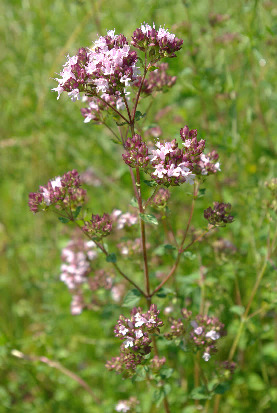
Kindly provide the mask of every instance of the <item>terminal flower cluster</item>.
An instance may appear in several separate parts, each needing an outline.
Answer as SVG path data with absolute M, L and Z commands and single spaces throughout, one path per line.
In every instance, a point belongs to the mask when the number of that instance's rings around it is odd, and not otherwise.
M 176 57 L 176 52 L 180 50 L 183 44 L 183 40 L 177 38 L 174 34 L 170 33 L 167 29 L 161 27 L 157 30 L 156 30 L 154 22 L 152 28 L 149 24 L 145 23 L 141 25 L 141 27 L 135 30 L 133 34 L 131 44 L 142 51 L 149 51 L 149 55 L 151 56 L 153 62 L 157 61 L 164 57 Z
M 146 95 L 150 95 L 154 92 L 162 91 L 167 88 L 170 88 L 175 85 L 177 77 L 175 76 L 171 76 L 167 74 L 168 64 L 166 63 L 161 63 L 156 70 L 152 71 L 149 75 L 147 79 L 145 79 L 141 88 L 141 92 Z M 142 81 L 142 77 L 138 77 L 134 82 L 134 86 L 140 87 Z
M 61 177 L 59 176 L 52 180 L 50 180 L 46 186 L 40 186 L 39 191 L 34 193 L 29 193 L 29 207 L 31 211 L 35 213 L 47 210 L 51 206 L 53 206 L 60 210 L 66 210 L 73 211 L 84 203 L 86 194 L 85 190 L 81 188 L 80 176 L 76 170 L 69 171 Z
M 192 313 L 183 308 L 182 312 L 183 318 L 179 318 L 178 320 L 171 318 L 169 320 L 171 324 L 171 332 L 165 334 L 165 337 L 170 340 L 178 338 L 183 339 L 188 348 L 190 348 L 195 351 L 202 350 L 202 357 L 205 361 L 209 361 L 211 355 L 217 351 L 216 345 L 216 341 L 225 335 L 224 326 L 216 317 L 210 317 L 202 315 L 198 315 L 194 318 L 192 318 Z
M 102 238 L 107 236 L 111 233 L 112 229 L 112 220 L 109 214 L 105 213 L 104 212 L 103 216 L 97 215 L 99 214 L 93 215 L 93 213 L 90 221 L 86 221 L 84 226 L 82 227 L 83 231 L 89 235 L 91 237 L 97 239 L 102 239 Z
M 136 51 L 131 50 L 126 38 L 122 34 L 116 35 L 114 30 L 109 30 L 107 35 L 98 39 L 92 48 L 81 48 L 77 55 L 68 58 L 60 75 L 61 79 L 56 79 L 59 83 L 58 87 L 51 89 L 58 92 L 58 98 L 63 91 L 67 92 L 73 101 L 80 98 L 80 93 L 84 91 L 87 96 L 95 96 L 100 93 L 104 93 L 118 96 L 122 93 L 125 93 L 124 88 L 130 85 L 137 77 L 139 73 L 139 69 L 136 65 L 138 59 Z
M 159 315 L 156 305 L 152 304 L 149 310 L 145 313 L 142 313 L 142 308 L 133 308 L 131 312 L 131 317 L 127 318 L 123 316 L 120 317 L 115 327 L 115 336 L 121 339 L 123 342 L 121 346 L 121 352 L 119 357 L 114 358 L 110 361 L 107 362 L 106 367 L 110 370 L 114 370 L 118 373 L 123 373 L 124 375 L 131 376 L 136 371 L 136 366 L 143 363 L 144 357 L 151 352 L 151 345 L 152 341 L 151 334 L 159 333 L 160 328 L 163 324 L 162 320 L 158 317 Z
M 204 217 L 207 221 L 208 219 L 209 224 L 216 226 L 225 226 L 225 224 L 231 223 L 234 221 L 234 217 L 229 214 L 231 210 L 231 204 L 229 203 L 224 203 L 214 202 L 213 204 L 213 208 L 211 207 L 207 208 L 204 212 Z
M 133 168 L 139 167 L 146 168 L 149 162 L 149 158 L 148 149 L 145 142 L 143 142 L 141 136 L 137 134 L 136 133 L 133 137 L 129 137 L 124 144 L 124 147 L 126 152 L 122 155 L 123 159 L 127 165 Z

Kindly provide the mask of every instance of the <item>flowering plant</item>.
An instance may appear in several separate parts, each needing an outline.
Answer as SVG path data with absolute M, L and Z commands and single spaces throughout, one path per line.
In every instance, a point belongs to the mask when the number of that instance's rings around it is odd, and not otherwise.
M 206 140 L 197 138 L 197 130 L 185 126 L 180 130 L 178 139 L 149 141 L 145 136 L 139 122 L 148 115 L 137 109 L 142 101 L 150 96 L 154 99 L 158 94 L 173 86 L 178 78 L 167 74 L 168 64 L 160 62 L 166 58 L 174 58 L 181 49 L 183 41 L 162 27 L 158 29 L 145 23 L 135 30 L 130 41 L 122 34 L 116 35 L 114 30 L 108 31 L 106 36 L 100 36 L 91 47 L 79 49 L 76 55 L 68 58 L 57 80 L 59 85 L 52 89 L 60 95 L 66 92 L 72 101 L 81 100 L 87 104 L 81 111 L 85 123 L 92 122 L 106 126 L 113 135 L 113 142 L 122 145 L 122 159 L 129 169 L 134 195 L 133 206 L 135 212 L 110 211 L 102 215 L 87 213 L 84 207 L 87 195 L 76 169 L 49 181 L 46 186 L 41 186 L 38 192 L 29 194 L 29 207 L 32 212 L 52 211 L 63 224 L 73 223 L 87 240 L 76 237 L 62 250 L 61 279 L 67 286 L 72 296 L 71 311 L 73 315 L 81 314 L 83 310 L 99 310 L 107 303 L 108 295 L 97 296 L 98 289 L 110 290 L 114 300 L 131 309 L 130 316 L 121 315 L 114 329 L 115 337 L 122 342 L 119 355 L 106 362 L 106 368 L 134 381 L 146 381 L 155 389 L 153 397 L 156 403 L 162 403 L 166 412 L 170 412 L 170 392 L 172 387 L 178 383 L 176 363 L 160 353 L 169 345 L 185 353 L 190 353 L 195 365 L 194 385 L 196 389 L 203 383 L 204 387 L 202 399 L 210 399 L 215 395 L 222 381 L 220 375 L 211 376 L 212 387 L 206 386 L 205 365 L 217 351 L 217 341 L 225 335 L 224 326 L 215 316 L 207 314 L 202 304 L 199 314 L 195 316 L 178 301 L 177 286 L 170 289 L 164 286 L 174 283 L 178 270 L 186 271 L 182 266 L 183 257 L 192 257 L 189 249 L 202 240 L 217 227 L 231 223 L 234 219 L 229 214 L 231 205 L 217 202 L 204 211 L 204 218 L 208 220 L 208 227 L 198 234 L 191 231 L 191 224 L 197 198 L 203 194 L 201 186 L 208 177 L 220 171 L 219 156 L 214 150 L 205 154 Z M 182 232 L 176 235 L 168 219 L 169 211 L 170 191 L 181 185 L 193 187 L 190 211 Z M 147 238 L 147 225 L 162 226 L 163 221 L 167 227 L 168 237 L 173 244 L 151 245 Z M 126 257 L 130 258 L 135 266 L 143 267 L 144 286 L 140 276 L 127 275 L 120 264 Z M 153 247 L 160 258 L 168 252 L 172 254 L 173 264 L 163 275 L 159 274 Z M 139 405 L 136 399 L 119 400 L 114 410 L 125 412 L 138 411 Z M 159 308 L 153 300 L 173 294 L 172 305 Z M 127 240 L 118 239 L 121 230 L 132 235 Z M 221 369 L 229 370 L 231 359 L 221 365 Z M 118 245 L 120 260 L 113 251 L 111 245 Z M 143 195 L 150 186 L 152 193 L 145 200 Z M 97 260 L 102 253 L 107 258 L 105 263 Z M 121 300 L 128 285 L 133 286 Z M 180 310 L 183 318 L 177 318 Z M 124 279 L 118 283 L 118 276 Z

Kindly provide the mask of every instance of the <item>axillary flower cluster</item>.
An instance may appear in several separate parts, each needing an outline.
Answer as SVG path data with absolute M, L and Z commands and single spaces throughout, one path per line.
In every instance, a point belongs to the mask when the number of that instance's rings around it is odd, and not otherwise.
M 130 319 L 121 315 L 114 329 L 115 336 L 122 340 L 121 350 L 120 355 L 107 362 L 106 367 L 110 370 L 114 370 L 118 373 L 121 373 L 125 376 L 132 376 L 135 372 L 137 365 L 145 363 L 145 357 L 151 352 L 152 336 L 155 333 L 159 333 L 161 325 L 163 327 L 163 321 L 158 317 L 159 313 L 157 309 L 156 305 L 152 304 L 149 310 L 145 313 L 143 313 L 141 308 L 132 308 Z
M 183 317 L 178 319 L 169 318 L 171 325 L 171 331 L 165 334 L 165 337 L 170 340 L 175 339 L 179 339 L 183 340 L 184 344 L 187 348 L 197 352 L 198 350 L 202 351 L 202 358 L 206 361 L 210 361 L 211 355 L 217 352 L 216 343 L 221 337 L 225 335 L 224 326 L 216 317 L 211 317 L 204 315 L 198 315 L 194 318 L 191 311 L 184 308 L 181 312 Z

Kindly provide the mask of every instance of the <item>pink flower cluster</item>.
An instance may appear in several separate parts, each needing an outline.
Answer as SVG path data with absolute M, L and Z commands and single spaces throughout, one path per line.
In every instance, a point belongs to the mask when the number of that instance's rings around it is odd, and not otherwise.
M 95 215 L 92 214 L 91 220 L 90 221 L 86 221 L 84 226 L 82 228 L 84 232 L 85 232 L 91 237 L 97 240 L 107 236 L 111 233 L 112 229 L 112 220 L 109 214 L 105 213 L 104 212 L 103 216 Z
M 230 212 L 232 207 L 230 203 L 224 203 L 214 202 L 213 204 L 213 208 L 211 207 L 207 208 L 204 212 L 204 217 L 207 221 L 208 219 L 209 224 L 216 226 L 224 226 L 229 223 L 231 223 L 234 221 L 234 217 L 230 215 Z
M 161 143 L 159 140 L 156 144 L 156 149 L 152 151 L 150 161 L 155 170 L 150 176 L 159 184 L 167 186 L 173 185 L 174 186 L 187 182 L 193 185 L 196 175 L 206 175 L 214 173 L 220 170 L 217 153 L 215 151 L 205 156 L 203 152 L 205 148 L 205 140 L 197 140 L 197 130 L 189 130 L 188 126 L 186 126 L 180 130 L 180 135 L 182 142 L 183 148 L 179 148 L 176 138 L 170 142 Z
M 132 375 L 136 370 L 136 366 L 142 363 L 147 355 L 151 352 L 151 342 L 152 344 L 151 334 L 155 333 L 159 333 L 159 329 L 163 324 L 162 320 L 158 317 L 159 313 L 157 309 L 156 305 L 152 304 L 149 310 L 145 313 L 142 313 L 142 308 L 133 308 L 131 312 L 131 317 L 127 318 L 123 316 L 120 317 L 115 327 L 115 336 L 121 339 L 123 342 L 121 346 L 121 352 L 119 357 L 114 358 L 110 361 L 107 362 L 106 367 L 110 370 L 114 370 L 118 373 L 122 373 L 128 376 Z
M 127 139 L 125 143 L 124 142 L 125 153 L 121 155 L 126 164 L 133 168 L 139 167 L 143 167 L 146 168 L 149 162 L 148 149 L 146 145 L 142 140 L 141 136 L 137 134 L 135 134 L 135 135 Z
M 88 96 L 93 97 L 97 96 L 101 100 L 107 100 L 106 95 L 111 95 L 113 103 L 121 110 L 123 104 L 122 95 L 127 95 L 126 88 L 134 83 L 138 78 L 140 74 L 138 64 L 138 59 L 137 52 L 131 49 L 126 37 L 122 34 L 116 35 L 114 30 L 109 30 L 106 36 L 101 36 L 94 43 L 93 48 L 83 48 L 79 49 L 78 53 L 72 57 L 68 56 L 66 61 L 60 74 L 60 78 L 56 78 L 59 85 L 51 90 L 58 92 L 58 100 L 62 92 L 67 92 L 69 97 L 74 101 L 80 99 L 80 93 L 84 92 Z M 152 63 L 157 61 L 165 57 L 174 57 L 176 52 L 182 47 L 183 41 L 179 39 L 173 34 L 161 27 L 157 31 L 154 24 L 152 29 L 148 24 L 144 24 L 134 32 L 131 43 L 134 47 L 144 51 L 149 51 L 149 55 Z M 86 122 L 93 120 L 97 121 L 101 107 L 98 100 L 93 100 L 89 102 L 89 107 L 82 112 Z M 175 83 L 175 78 L 171 78 L 164 74 L 166 66 L 161 69 L 163 73 L 159 82 L 158 88 L 163 88 L 165 85 L 170 86 Z M 153 75 L 154 78 L 160 75 Z
M 75 239 L 70 241 L 62 251 L 61 258 L 63 262 L 61 266 L 61 273 L 60 278 L 67 286 L 70 290 L 74 290 L 80 285 L 86 282 L 88 274 L 91 272 L 91 261 L 97 257 L 96 246 L 93 241 L 89 241 L 85 242 L 80 239 Z
M 156 70 L 152 71 L 149 75 L 148 78 L 144 80 L 141 90 L 145 95 L 150 95 L 154 92 L 162 91 L 173 86 L 176 82 L 177 76 L 171 76 L 167 74 L 168 64 L 166 63 L 161 63 Z M 140 87 L 142 79 L 142 77 L 138 77 L 134 82 L 134 86 Z
M 152 199 L 150 205 L 153 207 L 161 208 L 165 208 L 170 197 L 170 193 L 168 189 L 163 188 L 159 188 L 158 190 Z
M 183 318 L 177 320 L 173 318 L 169 318 L 171 325 L 171 332 L 165 334 L 165 337 L 170 340 L 178 338 L 183 338 L 184 342 L 188 348 L 191 348 L 196 351 L 202 350 L 202 357 L 206 362 L 211 358 L 211 354 L 216 352 L 216 341 L 225 335 L 224 326 L 216 317 L 209 317 L 205 315 L 197 315 L 193 320 L 192 313 L 186 309 L 182 309 Z
M 190 184 L 194 183 L 195 176 L 192 172 L 192 165 L 184 160 L 184 154 L 183 150 L 179 148 L 175 138 L 172 142 L 167 142 L 161 143 L 159 140 L 156 144 L 157 149 L 152 151 L 151 156 L 151 163 L 155 170 L 152 172 L 151 176 L 158 184 L 162 184 L 166 186 L 170 186 L 171 185 L 175 186 L 187 182 Z
M 81 48 L 76 56 L 69 57 L 60 75 L 61 79 L 56 79 L 59 83 L 58 87 L 51 89 L 58 92 L 58 98 L 63 91 L 67 92 L 73 101 L 80 98 L 80 93 L 84 91 L 87 96 L 95 96 L 100 93 L 119 96 L 125 92 L 125 87 L 129 86 L 137 77 L 139 73 L 138 67 L 136 65 L 138 59 L 136 51 L 131 51 L 127 40 L 122 34 L 116 35 L 114 30 L 109 30 L 107 35 L 98 39 L 92 48 Z
M 117 230 L 118 229 L 122 229 L 126 227 L 130 227 L 134 225 L 138 222 L 138 218 L 136 214 L 132 214 L 129 212 L 124 213 L 120 210 L 116 210 L 118 209 L 114 210 L 113 211 L 111 215 L 112 221 L 116 223 Z
M 149 51 L 149 55 L 151 56 L 153 62 L 157 61 L 161 58 L 166 57 L 175 57 L 178 50 L 180 50 L 183 44 L 183 40 L 177 38 L 174 34 L 170 33 L 167 29 L 160 27 L 157 31 L 153 22 L 153 27 L 146 23 L 143 23 L 141 27 L 135 30 L 133 34 L 131 44 L 142 51 Z
M 40 186 L 39 192 L 31 193 L 29 195 L 29 207 L 32 212 L 36 213 L 42 210 L 47 210 L 51 206 L 55 206 L 57 209 L 62 210 L 68 209 L 70 211 L 74 211 L 77 207 L 82 205 L 85 201 L 86 191 L 80 187 L 81 185 L 79 174 L 76 170 L 69 171 L 61 177 L 57 177 L 54 179 L 49 181 L 46 186 Z
M 61 266 L 61 272 L 60 279 L 66 284 L 72 295 L 71 310 L 72 315 L 78 315 L 83 311 L 85 304 L 81 285 L 87 282 L 88 276 L 92 272 L 91 262 L 97 257 L 97 253 L 95 250 L 96 244 L 92 241 L 86 242 L 80 239 L 75 239 L 70 241 L 62 251 L 61 258 L 63 262 Z
M 92 241 L 84 241 L 78 238 L 70 241 L 62 251 L 61 257 L 62 261 L 60 280 L 64 282 L 72 295 L 71 308 L 72 315 L 76 315 L 81 314 L 84 308 L 90 308 L 90 303 L 86 302 L 84 294 L 83 286 L 93 292 L 101 288 L 108 290 L 112 288 L 112 276 L 103 270 L 93 270 L 92 262 L 97 258 L 96 244 Z M 91 302 L 93 302 L 93 298 L 91 298 Z

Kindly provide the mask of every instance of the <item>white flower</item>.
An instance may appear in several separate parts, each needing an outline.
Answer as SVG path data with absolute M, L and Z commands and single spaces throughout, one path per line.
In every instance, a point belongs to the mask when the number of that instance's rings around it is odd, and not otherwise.
M 141 29 L 144 34 L 148 35 L 148 31 L 149 33 L 152 29 L 152 27 L 148 24 L 144 22 L 144 24 L 141 24 Z M 155 30 L 155 25 L 153 22 L 153 27 Z
M 218 162 L 214 164 L 214 166 L 216 170 L 221 171 L 220 166 L 220 162 Z
M 61 180 L 61 178 L 59 177 L 55 178 L 54 180 L 50 181 L 51 183 L 52 188 L 55 190 L 55 188 L 59 188 L 62 187 Z
M 125 413 L 129 411 L 130 409 L 130 408 L 126 403 L 125 401 L 119 401 L 115 408 L 115 409 L 117 412 L 121 412 Z
M 187 148 L 189 148 L 192 142 L 192 139 L 186 139 L 184 143 L 182 144 Z
M 171 313 L 173 311 L 173 307 L 169 306 L 165 308 L 164 311 L 164 312 L 166 315 Z
M 121 325 L 120 324 L 119 331 L 124 337 L 126 335 L 129 330 L 125 327 L 126 326 Z
M 142 317 L 140 313 L 138 313 L 140 312 L 136 313 L 134 317 L 135 319 L 135 327 L 139 327 L 143 325 L 144 323 L 145 325 L 146 319 Z
M 142 330 L 138 329 L 140 330 L 136 330 L 135 333 L 137 339 L 141 338 L 142 336 L 143 338 L 143 334 Z
M 220 338 L 220 334 L 215 331 L 216 330 L 213 330 L 209 331 L 207 334 L 206 332 L 206 337 L 209 338 L 213 339 L 211 340 L 216 340 Z
M 202 357 L 205 361 L 210 361 L 208 360 L 212 357 L 211 356 L 209 353 L 205 352 Z
M 43 191 L 42 194 L 44 199 L 44 203 L 45 202 L 47 206 L 49 206 L 51 202 L 50 197 L 50 192 L 45 188 L 43 188 L 42 191 Z
M 168 30 L 161 27 L 160 27 L 157 34 L 157 38 L 160 40 L 164 38 L 165 38 L 170 42 L 174 41 L 175 37 L 175 35 L 168 32 Z
M 127 338 L 124 342 L 124 344 L 125 348 L 132 347 L 133 347 L 133 340 L 135 340 L 131 337 L 127 337 Z
M 194 320 L 190 322 L 191 326 L 195 329 L 199 326 L 198 325 L 196 321 Z
M 69 91 L 68 95 L 74 103 L 76 100 L 80 100 L 81 99 L 80 94 L 80 93 L 79 89 L 75 88 L 77 89 L 73 89 L 70 93 Z
M 61 94 L 64 90 L 62 86 L 60 84 L 55 88 L 53 88 L 50 90 L 58 92 L 57 100 L 59 99 Z
M 200 335 L 202 334 L 203 330 L 203 328 L 199 326 L 200 327 L 198 327 L 195 329 L 194 330 L 195 334 Z

